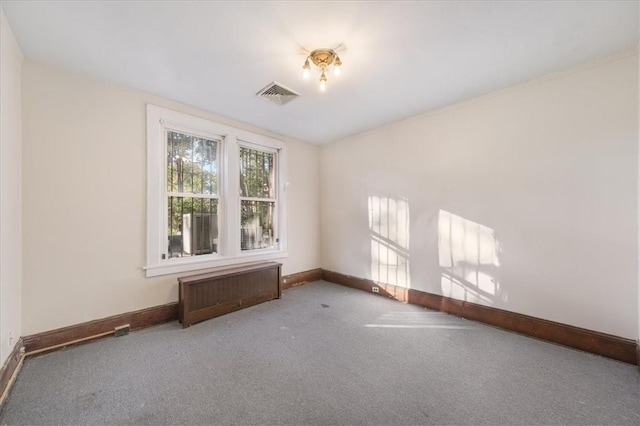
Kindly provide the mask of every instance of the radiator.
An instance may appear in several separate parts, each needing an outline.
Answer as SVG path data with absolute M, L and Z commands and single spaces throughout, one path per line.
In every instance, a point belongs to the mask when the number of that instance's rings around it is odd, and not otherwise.
M 281 297 L 281 263 L 268 262 L 253 265 L 227 269 L 209 273 L 179 277 L 179 297 L 178 310 L 179 320 L 185 328 L 195 323 L 260 303 Z

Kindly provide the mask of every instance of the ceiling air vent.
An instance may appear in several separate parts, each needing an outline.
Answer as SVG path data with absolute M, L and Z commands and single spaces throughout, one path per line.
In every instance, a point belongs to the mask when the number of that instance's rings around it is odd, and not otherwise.
M 281 106 L 300 96 L 301 95 L 292 90 L 276 82 L 272 82 L 265 87 L 256 94 L 258 96 L 261 98 Z

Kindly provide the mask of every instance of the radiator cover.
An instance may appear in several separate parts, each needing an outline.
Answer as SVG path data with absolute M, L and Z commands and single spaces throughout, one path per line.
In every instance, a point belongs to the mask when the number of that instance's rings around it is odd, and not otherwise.
M 281 297 L 281 263 L 267 262 L 253 265 L 227 269 L 209 273 L 187 276 L 178 278 L 179 286 L 179 295 L 178 312 L 179 320 L 185 328 L 195 323 L 260 303 Z

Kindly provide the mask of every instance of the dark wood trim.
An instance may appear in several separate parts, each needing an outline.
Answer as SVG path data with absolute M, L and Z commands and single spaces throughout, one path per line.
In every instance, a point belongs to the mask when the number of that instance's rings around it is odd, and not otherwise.
M 530 316 L 420 291 L 377 282 L 322 269 L 322 279 L 338 284 L 366 291 L 371 293 L 374 286 L 379 288 L 379 295 L 386 296 L 401 301 L 451 314 L 536 338 L 582 350 L 632 364 L 640 365 L 640 346 L 633 340 Z
M 54 347 L 61 347 L 70 342 L 76 342 L 83 339 L 92 340 L 92 336 L 114 331 L 115 327 L 125 324 L 130 324 L 131 329 L 138 329 L 173 321 L 178 319 L 178 302 L 163 305 L 140 310 L 91 321 L 37 334 L 26 336 L 21 340 L 26 352 L 32 352 Z M 322 270 L 316 269 L 288 275 L 282 277 L 282 290 L 286 289 L 321 279 Z M 100 338 L 105 336 L 96 336 Z
M 283 290 L 302 285 L 304 284 L 322 279 L 322 270 L 319 268 L 315 269 L 292 274 L 287 275 L 282 277 L 282 288 Z
M 19 338 L 4 364 L 0 370 L 0 409 L 4 403 L 4 402 L 12 384 L 11 379 L 20 367 L 24 352 L 23 339 Z
M 96 320 L 24 337 L 23 341 L 27 355 L 31 352 L 43 350 L 49 348 L 57 348 L 61 345 L 79 343 L 79 341 L 102 337 L 106 333 L 114 331 L 115 327 L 129 324 L 131 329 L 139 329 L 177 320 L 178 316 L 178 307 L 176 302 L 169 304 L 153 307 Z
M 590 330 L 499 309 L 462 301 L 425 292 L 372 281 L 323 269 L 315 269 L 282 277 L 282 290 L 320 279 L 369 292 L 375 286 L 379 288 L 379 295 L 459 316 L 529 336 L 575 348 L 632 364 L 640 365 L 640 342 Z M 118 315 L 24 337 L 16 345 L 0 373 L 0 390 L 4 389 L 19 362 L 19 354 L 23 344 L 26 353 L 59 347 L 113 332 L 116 327 L 127 324 L 134 330 L 173 321 L 178 319 L 178 307 L 176 302 L 164 305 Z
M 372 293 L 372 287 L 378 287 L 379 291 L 378 295 L 392 298 L 403 302 L 407 302 L 407 289 L 393 285 L 382 283 L 378 283 L 371 280 L 356 277 L 322 269 L 322 279 L 331 282 L 338 284 Z

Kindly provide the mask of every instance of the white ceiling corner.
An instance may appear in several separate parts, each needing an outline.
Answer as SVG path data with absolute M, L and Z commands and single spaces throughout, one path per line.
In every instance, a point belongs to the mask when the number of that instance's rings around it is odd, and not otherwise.
M 222 2 L 16 1 L 1 3 L 25 57 L 162 96 L 303 141 L 325 143 L 564 69 L 636 46 L 638 42 L 639 10 L 637 1 L 535 1 L 333 2 Z M 328 75 L 328 91 L 322 94 L 318 89 L 318 73 L 312 68 L 312 81 L 302 81 L 301 69 L 308 49 L 337 48 L 343 63 L 341 76 Z M 254 94 L 273 80 L 301 94 L 301 98 L 281 107 L 264 102 Z

